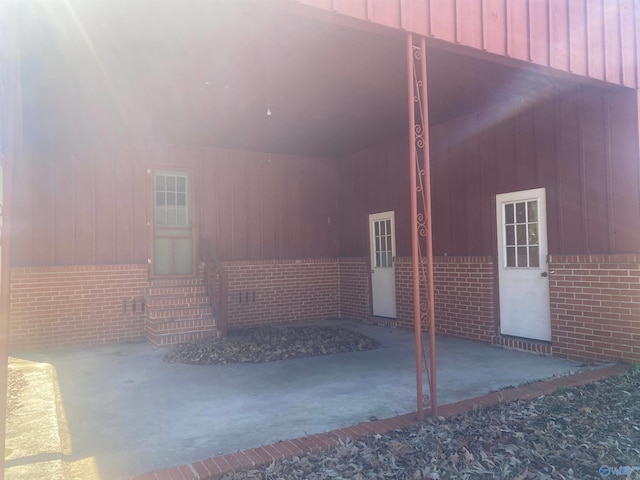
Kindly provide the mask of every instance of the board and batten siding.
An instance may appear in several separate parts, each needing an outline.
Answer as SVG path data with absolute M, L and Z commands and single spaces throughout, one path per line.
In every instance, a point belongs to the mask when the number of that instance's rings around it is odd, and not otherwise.
M 640 249 L 640 167 L 638 161 L 638 133 L 636 129 L 634 91 L 626 89 L 606 90 L 585 86 L 580 86 L 554 98 L 530 105 L 519 101 L 505 104 L 433 127 L 430 132 L 431 143 L 433 218 L 433 246 L 435 255 L 493 255 L 495 251 L 495 207 L 493 203 L 496 194 L 542 187 L 547 188 L 548 231 L 549 253 L 556 254 L 638 253 Z M 400 139 L 349 157 L 341 168 L 350 174 L 341 174 L 341 204 L 352 206 L 341 210 L 341 254 L 348 256 L 366 255 L 369 247 L 366 226 L 367 215 L 376 211 L 397 210 L 397 256 L 410 256 L 407 139 Z
M 146 263 L 149 253 L 149 233 L 147 225 L 151 193 L 147 169 L 182 170 L 191 172 L 197 233 L 209 235 L 219 257 L 224 260 L 246 260 L 336 257 L 338 253 L 337 183 L 335 161 L 305 157 L 242 152 L 184 146 L 154 146 L 112 143 L 61 151 L 27 153 L 16 166 L 14 203 L 17 214 L 14 230 L 13 261 L 15 267 L 66 265 L 93 265 Z
M 640 2 L 636 0 L 291 0 L 298 3 L 387 27 L 407 31 L 445 42 L 562 71 L 633 88 L 640 88 L 640 68 L 637 61 L 640 42 Z

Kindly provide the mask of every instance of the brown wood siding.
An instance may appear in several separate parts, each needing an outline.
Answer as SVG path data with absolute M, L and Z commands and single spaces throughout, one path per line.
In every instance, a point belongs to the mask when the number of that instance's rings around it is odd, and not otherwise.
M 409 218 L 410 200 L 408 193 L 409 163 L 408 156 L 408 140 L 398 139 L 387 144 L 358 153 L 339 163 L 340 195 L 340 257 L 368 257 L 369 246 L 368 233 L 368 215 L 388 211 L 395 211 L 396 241 L 396 255 L 409 255 L 411 247 L 409 236 L 402 233 L 410 230 Z
M 636 25 L 640 4 L 637 0 L 531 0 L 525 1 L 489 0 L 293 0 L 299 3 L 381 25 L 404 30 L 483 51 L 615 84 L 636 88 L 640 86 L 637 72 Z
M 149 146 L 113 144 L 66 152 L 28 153 L 17 166 L 15 180 L 15 202 L 16 216 L 14 261 L 16 266 L 38 266 L 137 263 L 146 263 L 149 253 L 149 236 L 147 212 L 150 204 L 147 170 L 155 168 L 192 171 L 196 232 L 208 234 L 221 258 L 225 260 L 245 260 L 337 257 L 338 253 L 338 181 L 335 161 L 294 156 L 274 155 L 177 146 Z
M 640 181 L 635 91 L 629 90 L 609 91 L 583 86 L 562 94 L 554 99 L 524 108 L 519 102 L 506 104 L 431 128 L 434 255 L 492 255 L 495 249 L 495 194 L 546 186 L 549 252 L 555 254 L 636 253 L 640 251 Z M 402 163 L 392 164 L 389 159 L 406 156 L 406 138 L 351 156 L 341 166 L 341 185 L 343 211 L 342 236 L 342 255 L 347 256 L 365 256 L 369 249 L 366 228 L 366 215 L 377 211 L 397 209 L 398 256 L 410 256 L 408 205 L 408 174 Z M 389 188 L 397 190 L 390 201 L 387 197 Z

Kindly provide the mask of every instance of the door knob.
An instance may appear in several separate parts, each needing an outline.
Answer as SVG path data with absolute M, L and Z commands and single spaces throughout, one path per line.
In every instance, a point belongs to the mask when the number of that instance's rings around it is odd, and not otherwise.
M 543 272 L 542 271 L 541 276 L 546 278 L 547 276 L 548 278 L 548 274 L 547 272 Z

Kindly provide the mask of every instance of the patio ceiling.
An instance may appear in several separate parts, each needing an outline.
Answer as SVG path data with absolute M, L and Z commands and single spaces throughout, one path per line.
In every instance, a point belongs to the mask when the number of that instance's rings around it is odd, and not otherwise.
M 405 40 L 348 28 L 266 7 L 266 2 L 123 2 L 89 2 L 24 2 L 21 28 L 25 135 L 27 145 L 48 147 L 89 138 L 95 139 L 115 131 L 141 139 L 259 151 L 333 157 L 347 154 L 407 133 Z M 547 94 L 559 81 L 527 71 L 437 49 L 429 49 L 429 104 L 431 124 L 437 124 L 509 99 Z

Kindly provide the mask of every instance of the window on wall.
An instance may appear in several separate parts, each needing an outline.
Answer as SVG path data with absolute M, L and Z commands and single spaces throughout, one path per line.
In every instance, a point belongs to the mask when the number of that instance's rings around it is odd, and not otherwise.
M 188 198 L 189 181 L 188 176 L 179 174 L 167 173 L 156 173 L 155 178 L 155 224 L 166 226 L 186 226 L 190 225 L 190 216 Z
M 538 267 L 540 262 L 539 255 L 539 237 L 538 200 L 530 200 L 528 201 L 520 201 L 504 204 L 503 208 L 505 235 L 505 261 L 507 267 L 521 268 Z

